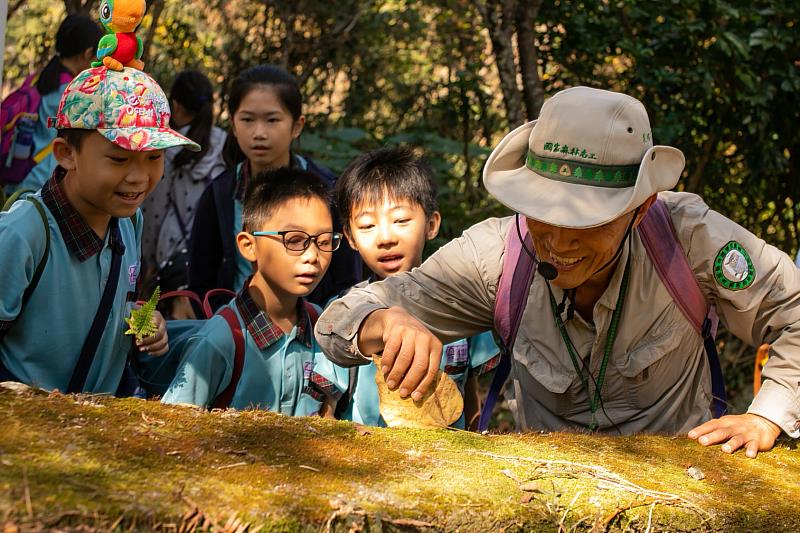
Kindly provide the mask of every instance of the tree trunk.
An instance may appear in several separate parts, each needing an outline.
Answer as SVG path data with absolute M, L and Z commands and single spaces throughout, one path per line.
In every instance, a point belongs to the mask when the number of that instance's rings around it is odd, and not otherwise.
M 8 4 L 8 10 L 6 16 L 7 19 L 10 19 L 17 10 L 21 7 L 25 0 L 17 0 Z
M 497 67 L 509 126 L 511 130 L 525 121 L 521 94 L 517 82 L 517 68 L 514 53 L 513 43 L 514 29 L 514 16 L 517 0 L 488 0 L 481 10 L 483 14 L 484 22 L 489 32 L 493 54 Z
M 4 531 L 82 530 L 267 531 L 420 531 L 618 531 L 800 531 L 800 493 L 797 489 L 800 465 L 793 442 L 782 443 L 752 460 L 722 453 L 718 446 L 705 448 L 686 438 L 646 435 L 624 437 L 576 433 L 485 435 L 460 431 L 383 429 L 312 417 L 289 417 L 261 411 L 207 411 L 132 399 L 123 400 L 100 395 L 65 395 L 34 390 L 13 382 L 0 384 L 0 451 L 0 517 Z
M 517 7 L 517 11 L 515 20 L 519 58 L 519 64 L 523 85 L 523 98 L 529 121 L 537 118 L 544 101 L 544 90 L 538 69 L 538 55 L 536 47 L 534 25 L 543 0 L 533 0 L 529 2 L 520 2 Z
M 708 138 L 703 145 L 703 150 L 701 156 L 697 161 L 695 168 L 691 169 L 686 184 L 685 191 L 698 194 L 701 192 L 701 179 L 708 163 L 710 161 L 717 143 L 717 138 L 715 133 L 711 131 Z
M 96 7 L 97 0 L 64 0 L 65 7 L 68 14 L 78 14 L 91 15 L 92 10 Z
M 152 15 L 151 23 L 144 38 L 143 47 L 142 60 L 146 62 L 158 26 L 158 22 L 165 6 L 165 0 L 152 0 L 148 5 L 148 10 L 151 11 Z

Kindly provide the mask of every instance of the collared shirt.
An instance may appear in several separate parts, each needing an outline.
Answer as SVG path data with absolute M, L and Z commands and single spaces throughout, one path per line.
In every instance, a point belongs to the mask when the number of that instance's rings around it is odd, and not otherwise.
M 643 432 L 681 434 L 710 418 L 711 379 L 703 344 L 665 288 L 636 231 L 624 249 L 610 284 L 594 307 L 591 324 L 577 314 L 565 327 L 591 375 L 598 376 L 608 328 L 619 292 L 624 265 L 630 255 L 631 266 L 630 279 L 617 334 L 602 388 L 603 403 L 596 416 L 601 431 L 629 433 Z M 772 421 L 793 437 L 800 436 L 800 274 L 788 256 L 707 207 L 697 195 L 670 192 L 659 194 L 669 210 L 677 236 L 706 299 L 715 306 L 722 321 L 733 334 L 752 345 L 771 343 L 770 359 L 763 372 L 764 384 L 748 410 Z M 445 342 L 493 328 L 493 311 L 504 251 L 504 239 L 513 218 L 487 220 L 467 230 L 464 235 L 443 247 L 419 268 L 350 293 L 324 311 L 315 332 L 329 358 L 342 365 L 364 364 L 365 358 L 357 351 L 356 335 L 364 318 L 374 310 L 395 306 L 403 307 Z M 592 421 L 588 398 L 553 319 L 546 284 L 540 275 L 534 277 L 513 351 L 513 388 L 518 426 L 521 430 L 565 430 L 586 428 Z M 748 252 L 757 276 L 750 286 L 740 290 L 727 289 L 714 279 L 714 259 L 730 241 L 736 241 Z M 555 299 L 560 300 L 563 291 L 554 286 Z
M 41 197 L 47 207 L 57 221 L 61 234 L 68 249 L 78 260 L 82 262 L 97 254 L 103 248 L 104 242 L 85 221 L 82 217 L 69 202 L 65 192 L 60 183 L 66 173 L 63 168 L 59 167 L 54 171 L 54 177 L 45 184 L 41 192 Z
M 254 301 L 246 287 L 228 305 L 235 313 L 243 332 L 245 340 L 244 363 L 240 379 L 229 407 L 240 409 L 263 409 L 295 416 L 312 415 L 318 411 L 318 405 L 302 394 L 310 375 L 314 357 L 320 350 L 311 332 L 310 321 L 302 300 L 298 300 L 298 323 L 288 334 L 282 331 Z M 207 407 L 213 405 L 214 400 L 230 385 L 235 355 L 235 347 L 231 330 L 226 320 L 217 314 L 206 322 L 186 343 L 176 375 L 161 402 L 170 404 L 187 403 Z
M 9 371 L 24 383 L 48 389 L 66 390 L 98 307 L 110 272 L 113 251 L 109 243 L 109 236 L 100 239 L 68 201 L 61 183 L 65 173 L 58 169 L 35 197 L 44 207 L 51 233 L 50 250 L 42 276 L 21 314 L 22 297 L 44 255 L 46 243 L 45 231 L 39 214 L 31 201 L 19 200 L 8 212 L 0 213 L 0 349 L 0 358 Z M 139 267 L 139 247 L 141 231 L 141 214 L 137 212 L 135 225 L 130 219 L 119 219 L 118 225 L 125 248 L 117 289 L 109 318 L 87 378 L 84 391 L 99 393 L 115 393 L 119 385 L 132 338 L 123 334 L 127 327 L 124 321 L 131 309 Z

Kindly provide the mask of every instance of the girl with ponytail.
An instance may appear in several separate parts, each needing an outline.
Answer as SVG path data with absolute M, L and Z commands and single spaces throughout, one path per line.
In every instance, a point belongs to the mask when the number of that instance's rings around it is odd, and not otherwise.
M 15 188 L 38 190 L 49 179 L 56 165 L 55 159 L 52 155 L 52 142 L 56 135 L 56 130 L 48 128 L 48 118 L 56 116 L 61 96 L 67 84 L 79 73 L 89 67 L 96 54 L 97 45 L 104 32 L 95 21 L 84 15 L 73 14 L 66 17 L 58 29 L 55 39 L 55 53 L 35 80 L 35 87 L 42 98 L 38 110 L 38 119 L 33 134 L 33 155 L 37 164 Z

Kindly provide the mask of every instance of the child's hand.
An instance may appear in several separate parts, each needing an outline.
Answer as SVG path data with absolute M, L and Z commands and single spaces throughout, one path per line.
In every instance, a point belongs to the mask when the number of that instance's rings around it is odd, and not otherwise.
M 149 353 L 154 356 L 161 356 L 167 353 L 169 346 L 165 320 L 159 311 L 153 311 L 153 321 L 157 328 L 157 332 L 153 335 L 136 342 L 137 347 L 140 351 Z
M 367 318 L 380 321 L 379 329 L 382 333 L 382 371 L 390 391 L 399 388 L 400 397 L 405 398 L 411 395 L 414 400 L 421 400 L 435 385 L 441 359 L 442 343 L 421 322 L 399 307 L 393 307 L 388 309 L 377 311 Z
M 781 431 L 780 427 L 767 419 L 755 414 L 743 414 L 741 415 L 729 415 L 716 419 L 711 420 L 691 430 L 688 434 L 688 438 L 697 440 L 701 445 L 708 446 L 727 441 L 721 446 L 721 450 L 726 453 L 731 453 L 744 446 L 746 450 L 746 457 L 755 458 L 759 451 L 766 451 L 772 448 Z

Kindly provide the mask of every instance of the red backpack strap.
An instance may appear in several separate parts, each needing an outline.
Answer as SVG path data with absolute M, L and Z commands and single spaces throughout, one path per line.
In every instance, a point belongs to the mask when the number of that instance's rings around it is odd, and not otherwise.
M 216 288 L 208 291 L 205 295 L 202 306 L 204 312 L 207 318 L 211 318 L 214 314 L 214 310 L 211 304 L 211 298 L 218 296 L 225 296 L 231 298 L 236 297 L 236 293 L 228 289 L 220 288 Z
M 320 315 L 315 306 L 310 302 L 306 300 L 303 300 L 304 306 L 307 313 L 308 313 L 311 324 L 312 330 L 315 327 Z
M 724 379 L 716 347 L 715 338 L 719 319 L 713 305 L 708 304 L 685 254 L 677 238 L 670 214 L 665 203 L 659 199 L 650 208 L 638 228 L 640 237 L 651 260 L 660 278 L 673 300 L 693 327 L 703 339 L 705 351 L 709 362 L 712 380 L 712 408 L 715 416 L 719 417 L 726 413 L 727 407 Z
M 651 207 L 637 229 L 648 254 L 652 261 L 660 278 L 671 296 L 687 319 L 698 333 L 702 333 L 703 325 L 707 317 L 713 314 L 714 320 L 713 333 L 716 333 L 717 319 L 716 314 L 707 303 L 684 251 L 677 239 L 671 217 L 663 200 L 657 200 Z
M 506 348 L 510 349 L 514 342 L 521 318 L 522 312 L 526 305 L 531 282 L 535 268 L 534 260 L 522 250 L 522 241 L 524 240 L 525 246 L 534 253 L 531 238 L 528 232 L 527 225 L 520 220 L 520 216 L 516 214 L 514 222 L 510 226 L 505 237 L 504 246 L 503 265 L 496 295 L 494 310 L 494 322 L 495 328 Z
M 213 409 L 227 409 L 231 402 L 241 377 L 244 363 L 245 347 L 245 342 L 243 332 L 237 316 L 230 307 L 224 307 L 219 313 L 226 321 L 230 328 L 234 342 L 235 347 L 234 362 L 230 383 L 222 393 L 217 396 L 212 405 Z
M 161 294 L 159 301 L 163 301 L 169 299 L 179 297 L 184 297 L 189 298 L 192 302 L 196 303 L 199 308 L 203 308 L 203 302 L 200 298 L 195 292 L 187 290 L 175 290 L 173 291 L 169 291 Z M 210 316 L 205 316 L 206 319 L 210 318 Z
M 495 330 L 501 340 L 501 357 L 481 412 L 479 423 L 479 431 L 486 431 L 495 404 L 501 389 L 510 374 L 512 350 L 521 321 L 522 314 L 526 306 L 531 284 L 535 270 L 535 259 L 522 250 L 523 240 L 526 247 L 534 253 L 531 239 L 525 223 L 521 222 L 520 215 L 516 215 L 506 234 L 504 244 L 503 265 L 498 285 L 494 309 L 494 320 Z

